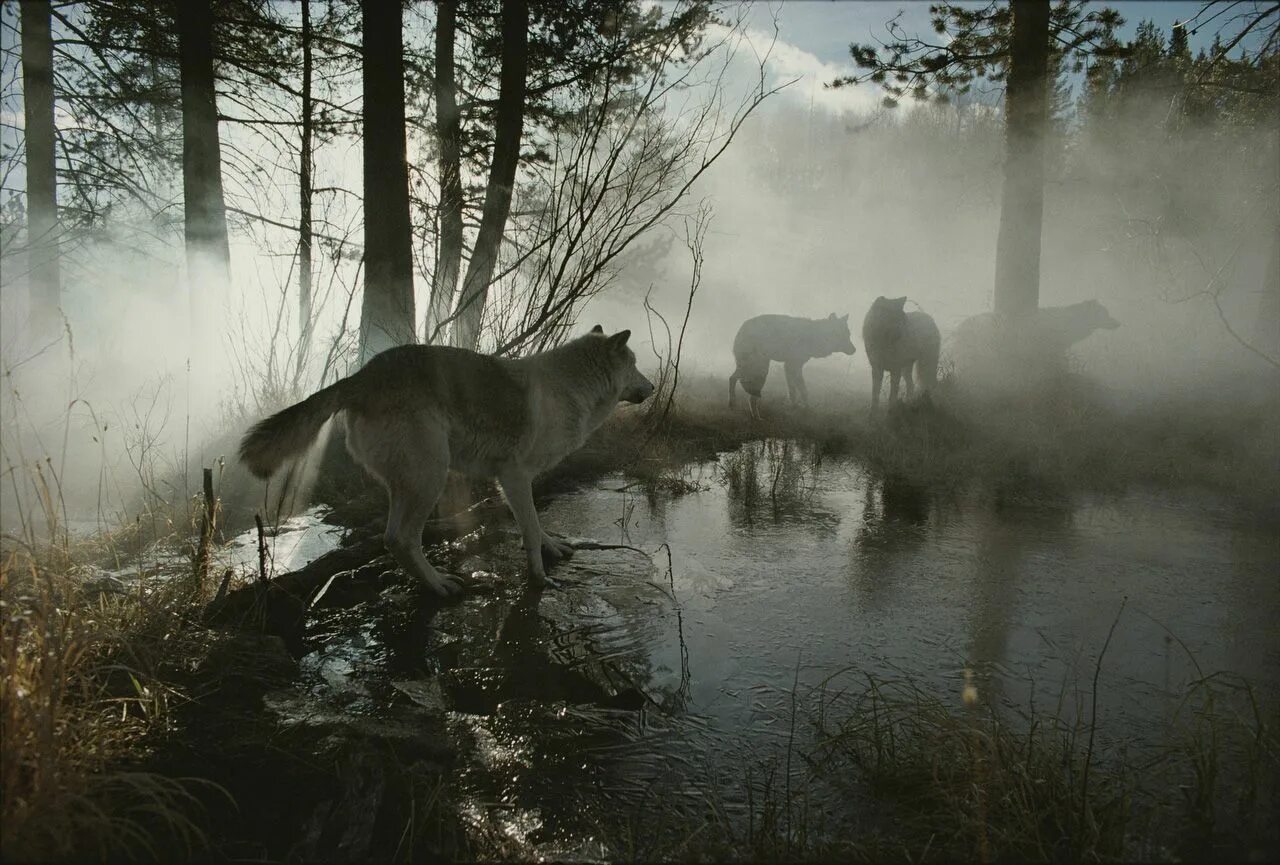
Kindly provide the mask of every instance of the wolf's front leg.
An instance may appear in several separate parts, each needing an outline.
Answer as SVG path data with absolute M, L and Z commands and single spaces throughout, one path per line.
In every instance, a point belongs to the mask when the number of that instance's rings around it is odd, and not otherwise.
M 546 585 L 546 574 L 543 559 L 543 540 L 546 536 L 540 525 L 532 495 L 531 476 L 521 471 L 513 470 L 499 475 L 499 481 L 510 508 L 521 530 L 528 567 L 528 579 L 530 586 L 539 587 Z

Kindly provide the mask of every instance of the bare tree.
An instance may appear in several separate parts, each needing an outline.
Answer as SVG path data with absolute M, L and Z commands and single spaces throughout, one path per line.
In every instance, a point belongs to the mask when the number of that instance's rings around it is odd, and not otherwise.
M 651 320 L 649 326 L 651 341 L 654 345 L 659 362 L 654 398 L 649 403 L 645 419 L 651 424 L 650 437 L 665 424 L 670 415 L 678 388 L 680 367 L 684 340 L 695 297 L 701 285 L 705 238 L 713 213 L 710 204 L 704 200 L 692 217 L 686 217 L 684 224 L 684 241 L 691 258 L 691 273 L 685 308 L 678 335 L 674 339 L 666 319 L 651 305 L 647 293 L 644 302 L 645 310 L 660 319 L 666 333 L 666 351 L 658 351 Z
M 25 128 L 27 191 L 27 227 L 29 256 L 30 314 L 34 332 L 45 337 L 55 329 L 60 307 L 59 223 L 57 210 L 53 72 L 53 53 L 51 33 L 51 4 L 45 0 L 21 3 L 21 50 Z
M 301 17 L 302 79 L 301 83 L 299 177 L 299 272 L 298 276 L 300 333 L 295 370 L 295 382 L 300 379 L 305 366 L 310 345 L 313 324 L 312 247 L 313 240 L 312 207 L 313 114 L 312 81 L 313 68 L 310 0 L 300 0 Z
M 451 310 L 461 267 L 464 237 L 463 215 L 464 199 L 461 174 L 461 115 L 458 108 L 455 75 L 455 43 L 457 16 L 457 0 L 438 0 L 435 35 L 434 82 L 437 139 L 439 150 L 440 178 L 440 199 L 438 211 L 438 244 L 425 333 L 432 335 Z
M 792 82 L 770 88 L 766 83 L 766 69 L 771 45 L 757 51 L 759 78 L 732 110 L 726 110 L 728 70 L 745 38 L 743 21 L 726 28 L 721 39 L 675 73 L 664 61 L 680 49 L 675 38 L 651 46 L 657 61 L 641 76 L 619 76 L 606 69 L 584 85 L 585 96 L 582 110 L 548 143 L 548 161 L 534 172 L 511 224 L 505 265 L 492 282 L 499 296 L 487 314 L 484 330 L 493 351 L 506 354 L 540 350 L 559 343 L 569 332 L 580 304 L 611 285 L 627 247 L 673 215 L 692 187 L 728 147 L 746 119 L 768 97 Z
M 362 361 L 391 346 L 413 343 L 415 330 L 412 253 L 405 129 L 405 103 L 402 10 L 401 0 L 363 0 L 363 136 L 365 248 L 364 255 L 364 294 L 362 299 L 360 353 Z
M 480 227 L 459 298 L 452 344 L 474 350 L 478 341 L 481 321 L 511 206 L 523 129 L 528 58 L 528 35 L 529 13 L 527 0 L 502 0 L 502 61 L 495 130 L 495 141 Z
M 1045 169 L 1045 138 L 1047 121 L 1050 0 L 1018 0 L 1011 3 L 1012 21 L 1006 100 L 1006 153 L 1000 225 L 996 248 L 994 308 L 998 314 L 1016 316 L 1032 314 L 1038 308 Z
M 179 41 L 183 126 L 183 183 L 186 250 L 190 272 L 199 273 L 210 267 L 214 277 L 226 281 L 229 277 L 229 249 L 221 169 L 221 153 L 215 92 L 213 30 L 213 19 L 210 0 L 180 0 L 175 5 Z M 192 286 L 193 296 L 198 288 Z

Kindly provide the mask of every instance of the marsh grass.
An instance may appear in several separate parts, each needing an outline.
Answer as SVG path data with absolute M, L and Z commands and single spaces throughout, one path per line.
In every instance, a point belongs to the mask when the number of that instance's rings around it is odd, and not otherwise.
M 787 734 L 773 753 L 724 772 L 684 800 L 649 801 L 607 845 L 622 861 L 882 862 L 1023 861 L 1274 861 L 1280 841 L 1273 819 L 1280 789 L 1280 753 L 1275 727 L 1249 685 L 1231 676 L 1216 676 L 1189 683 L 1161 741 L 1141 749 L 1102 737 L 1096 716 L 1070 709 L 1064 698 L 1053 709 L 996 707 L 982 702 L 975 689 L 968 700 L 909 678 L 880 678 L 852 668 L 834 673 L 815 688 L 791 695 L 794 706 L 775 719 Z
M 765 504 L 776 514 L 808 504 L 817 494 L 817 478 L 824 454 L 820 444 L 789 439 L 770 439 L 744 443 L 735 451 L 722 455 L 717 463 L 718 480 L 726 486 L 732 498 L 748 511 Z
M 191 620 L 205 592 L 192 567 L 161 578 L 139 556 L 138 569 L 129 581 L 100 577 L 99 563 L 122 565 L 121 547 L 138 546 L 135 526 L 118 537 L 106 532 L 81 541 L 63 533 L 52 541 L 32 543 L 7 535 L 0 545 L 0 712 L 4 733 L 0 749 L 0 840 L 5 861 L 42 861 L 76 859 L 157 858 L 198 849 L 206 843 L 199 827 L 201 809 L 193 791 L 201 782 L 128 769 L 143 756 L 147 734 L 163 729 L 175 704 L 186 697 L 170 684 L 178 667 L 201 654 L 205 631 Z

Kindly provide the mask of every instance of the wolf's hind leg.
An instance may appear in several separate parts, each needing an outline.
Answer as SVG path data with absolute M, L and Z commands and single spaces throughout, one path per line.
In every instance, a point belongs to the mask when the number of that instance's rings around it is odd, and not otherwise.
M 913 373 L 914 363 L 910 363 L 905 366 L 902 374 L 905 391 L 905 397 L 909 399 L 914 395 L 915 385 L 913 378 Z
M 872 382 L 871 405 L 873 411 L 878 407 L 883 381 L 884 371 L 883 367 L 877 366 L 872 366 Z
M 739 372 L 736 366 L 734 371 L 729 378 L 729 400 L 728 404 L 730 409 L 736 408 L 736 392 L 739 379 Z
M 448 445 L 443 433 L 431 430 L 425 432 L 415 427 L 414 432 L 422 435 L 400 465 L 380 467 L 380 473 L 386 480 L 390 498 L 390 504 L 385 539 L 386 546 L 399 565 L 412 576 L 424 583 L 439 596 L 447 596 L 461 591 L 461 586 L 456 577 L 441 574 L 427 561 L 422 546 L 423 529 L 445 485 L 449 463 Z
M 528 580 L 531 587 L 540 587 L 546 584 L 546 573 L 543 558 L 544 537 L 549 539 L 542 530 L 534 504 L 530 477 L 520 470 L 510 470 L 499 475 L 499 481 L 510 508 L 521 530 L 528 564 Z
M 789 400 L 793 407 L 799 404 L 804 394 L 804 388 L 802 376 L 802 367 L 800 363 L 792 362 L 786 362 L 783 366 L 789 394 Z

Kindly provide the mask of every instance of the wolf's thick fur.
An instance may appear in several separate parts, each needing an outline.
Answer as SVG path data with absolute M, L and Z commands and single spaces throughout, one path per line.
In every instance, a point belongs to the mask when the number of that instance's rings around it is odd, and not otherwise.
M 591 333 L 552 350 L 520 359 L 505 359 L 443 346 L 400 346 L 378 354 L 356 373 L 258 423 L 244 436 L 239 455 L 255 475 L 266 478 L 288 458 L 305 450 L 329 416 L 345 410 L 348 449 L 356 460 L 387 488 L 390 500 L 385 542 L 400 566 L 443 596 L 459 589 L 455 579 L 440 575 L 424 557 L 421 534 L 452 468 L 473 476 L 497 478 L 522 532 L 532 585 L 545 583 L 544 555 L 550 562 L 571 555 L 573 549 L 543 532 L 533 502 L 531 480 L 579 447 L 621 401 L 642 402 L 654 387 L 636 368 L 635 354 L 626 346 L 629 330 L 607 337 L 598 325 Z
M 888 370 L 890 377 L 890 403 L 898 400 L 900 378 L 904 381 L 908 398 L 915 392 L 912 370 L 923 391 L 928 391 L 936 387 L 941 338 L 933 318 L 923 311 L 905 312 L 906 296 L 888 299 L 882 296 L 876 298 L 864 319 L 862 330 L 865 350 L 871 367 L 872 383 L 872 409 L 877 408 L 884 374 Z
M 808 403 L 808 396 L 802 373 L 803 364 L 812 358 L 825 357 L 837 351 L 851 355 L 856 351 L 850 339 L 847 315 L 838 318 L 834 313 L 824 319 L 809 319 L 780 315 L 762 315 L 749 319 L 742 324 L 734 340 L 733 349 L 736 367 L 729 380 L 729 405 L 732 409 L 736 403 L 736 388 L 739 382 L 748 394 L 751 418 L 760 419 L 758 404 L 772 361 L 781 361 L 784 366 L 791 404 Z

